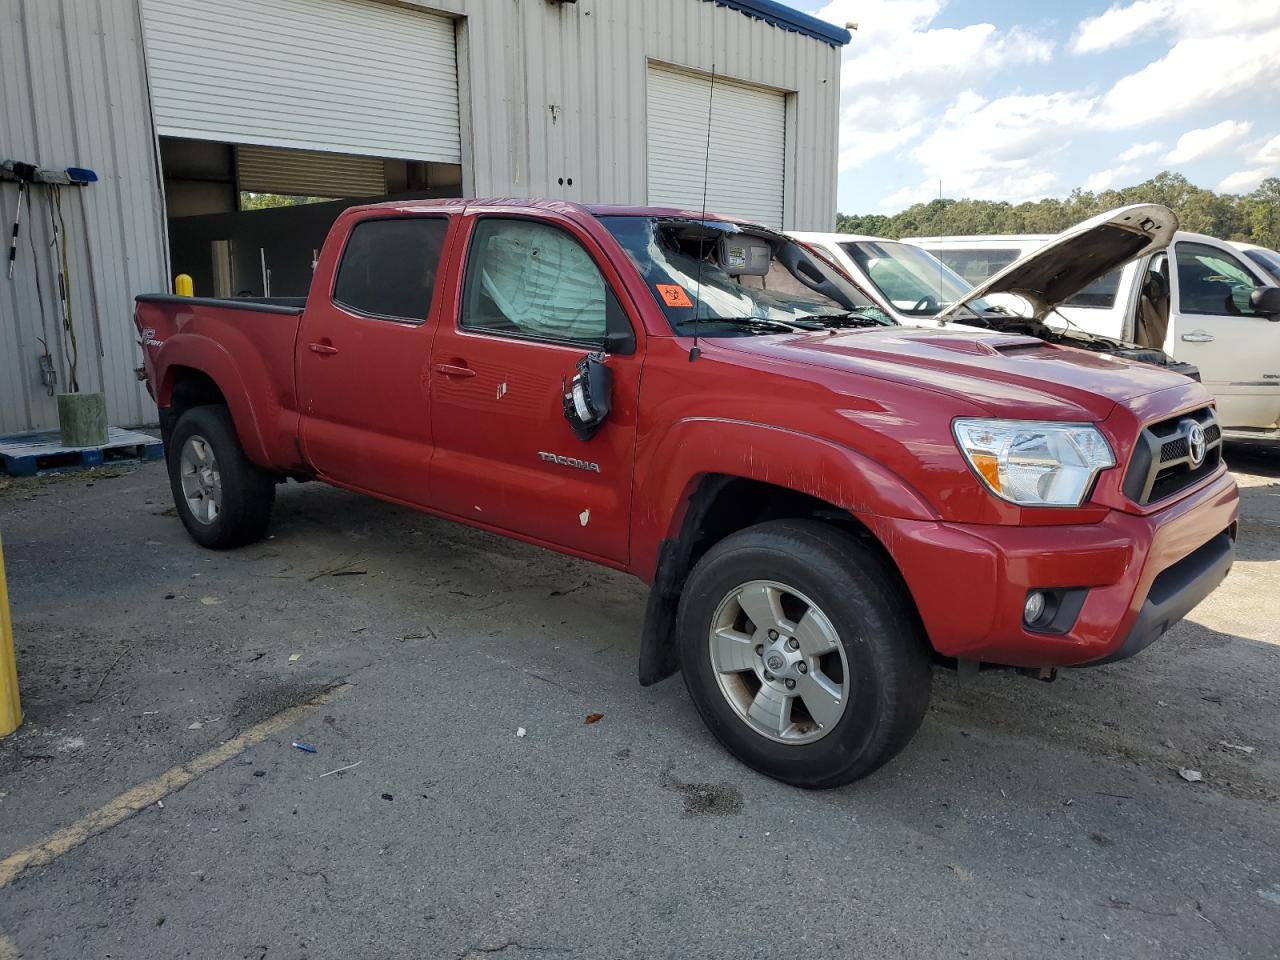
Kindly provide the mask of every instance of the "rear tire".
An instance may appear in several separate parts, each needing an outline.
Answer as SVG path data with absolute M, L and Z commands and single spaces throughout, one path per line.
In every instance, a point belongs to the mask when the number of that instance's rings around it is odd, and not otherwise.
M 167 450 L 167 464 L 176 510 L 191 537 L 202 546 L 213 549 L 228 549 L 256 542 L 263 537 L 268 527 L 275 496 L 275 479 L 245 457 L 227 407 L 219 405 L 192 407 L 179 417 L 169 438 Z
M 932 680 L 930 649 L 911 600 L 896 570 L 879 551 L 851 534 L 816 520 L 770 521 L 733 534 L 711 548 L 694 567 L 681 596 L 677 624 L 682 669 L 690 695 L 711 732 L 738 760 L 771 777 L 804 788 L 831 788 L 866 776 L 895 756 L 913 737 L 927 710 Z

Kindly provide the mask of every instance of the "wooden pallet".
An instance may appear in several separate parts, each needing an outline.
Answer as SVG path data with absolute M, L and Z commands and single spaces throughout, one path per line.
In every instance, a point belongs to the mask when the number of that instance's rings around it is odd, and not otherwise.
M 0 471 L 13 476 L 31 476 L 41 472 L 80 470 L 108 464 L 160 460 L 163 456 L 163 445 L 159 439 L 146 434 L 112 427 L 108 429 L 108 439 L 106 445 L 89 447 L 63 447 L 58 431 L 22 434 L 0 437 Z

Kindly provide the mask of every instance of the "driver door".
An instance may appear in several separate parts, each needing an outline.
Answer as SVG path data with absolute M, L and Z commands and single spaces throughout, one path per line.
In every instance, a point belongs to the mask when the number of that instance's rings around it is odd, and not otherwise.
M 1173 248 L 1174 269 L 1171 278 L 1170 321 L 1166 352 L 1199 367 L 1204 383 L 1217 399 L 1220 421 L 1224 427 L 1271 428 L 1280 420 L 1280 327 L 1252 310 L 1249 297 L 1254 289 L 1267 285 L 1236 254 L 1216 245 L 1195 241 L 1177 240 Z
M 432 345 L 431 418 L 435 449 L 432 464 L 433 506 L 461 518 L 576 553 L 622 564 L 627 561 L 631 488 L 642 355 L 635 350 L 633 326 L 618 299 L 619 279 L 599 247 L 570 221 L 484 216 L 465 219 L 467 253 L 452 315 L 442 324 Z M 606 362 L 612 374 L 612 411 L 593 438 L 578 440 L 565 417 L 562 397 L 580 359 L 599 348 L 607 333 L 631 333 L 631 353 L 610 353 Z

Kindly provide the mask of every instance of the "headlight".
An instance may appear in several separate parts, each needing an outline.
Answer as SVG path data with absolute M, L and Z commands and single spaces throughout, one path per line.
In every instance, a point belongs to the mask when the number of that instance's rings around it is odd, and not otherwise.
M 1098 471 L 1115 466 L 1115 459 L 1105 438 L 1095 427 L 1085 424 L 1008 420 L 957 419 L 952 426 L 956 442 L 975 472 L 992 492 L 1003 499 L 1024 506 L 1078 506 L 1088 494 Z

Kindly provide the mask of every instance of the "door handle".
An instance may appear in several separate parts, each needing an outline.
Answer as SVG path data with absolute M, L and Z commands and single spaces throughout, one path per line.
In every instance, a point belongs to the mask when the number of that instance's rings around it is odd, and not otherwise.
M 309 344 L 309 349 L 314 353 L 324 356 L 334 355 L 338 353 L 338 349 L 329 343 L 323 342 L 313 342 Z
M 1197 343 L 1206 343 L 1215 341 L 1215 336 L 1201 330 L 1197 330 L 1183 335 L 1182 334 L 1181 339 L 1186 342 Z
M 446 376 L 464 378 L 473 377 L 477 374 L 473 369 L 461 364 L 455 364 L 442 363 L 434 365 L 434 369 L 438 372 Z

